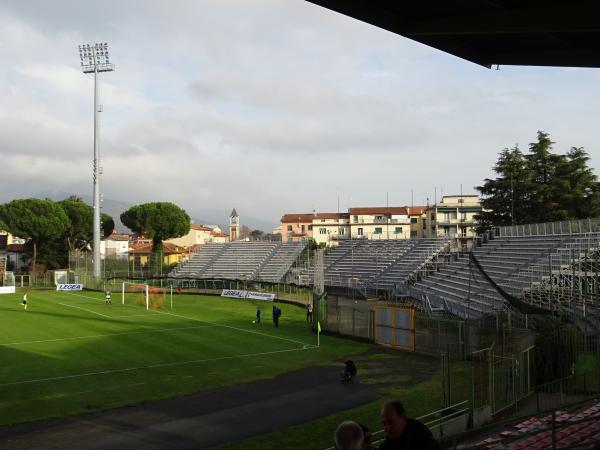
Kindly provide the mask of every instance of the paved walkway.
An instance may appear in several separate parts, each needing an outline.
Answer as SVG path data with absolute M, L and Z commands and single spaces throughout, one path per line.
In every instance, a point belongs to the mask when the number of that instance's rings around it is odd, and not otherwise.
M 141 448 L 146 449 L 195 449 L 208 447 L 276 430 L 360 405 L 377 399 L 378 395 L 371 385 L 356 383 L 344 385 L 339 382 L 337 367 L 312 367 L 273 378 L 200 393 L 189 396 L 61 419 L 43 421 L 0 428 L 0 447 L 4 450 L 66 449 L 73 450 Z

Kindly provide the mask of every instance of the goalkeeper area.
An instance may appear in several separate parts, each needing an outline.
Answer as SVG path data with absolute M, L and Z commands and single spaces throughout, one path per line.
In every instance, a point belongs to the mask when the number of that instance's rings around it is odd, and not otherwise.
M 166 398 L 267 378 L 312 365 L 327 364 L 366 349 L 367 344 L 321 335 L 320 347 L 316 347 L 317 338 L 306 323 L 305 309 L 294 305 L 208 296 L 174 293 L 171 305 L 170 290 L 148 288 L 144 285 L 131 285 L 112 292 L 112 304 L 105 304 L 105 292 L 70 292 L 34 290 L 28 292 L 28 310 L 23 310 L 21 300 L 25 291 L 0 296 L 0 424 L 10 424 L 134 404 L 144 401 Z M 274 304 L 283 310 L 278 329 L 274 327 L 271 318 L 271 309 Z M 262 323 L 255 323 L 257 305 L 262 309 Z

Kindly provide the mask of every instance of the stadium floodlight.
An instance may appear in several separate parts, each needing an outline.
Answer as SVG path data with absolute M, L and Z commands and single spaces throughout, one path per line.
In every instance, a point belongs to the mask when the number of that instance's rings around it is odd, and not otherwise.
M 100 188 L 100 164 L 98 139 L 99 135 L 98 120 L 98 113 L 102 111 L 98 101 L 98 73 L 114 71 L 114 65 L 110 63 L 108 47 L 108 43 L 96 43 L 92 45 L 88 44 L 79 45 L 80 62 L 83 73 L 94 73 L 94 147 L 93 170 L 93 272 L 94 278 L 99 278 L 101 274 L 100 253 Z

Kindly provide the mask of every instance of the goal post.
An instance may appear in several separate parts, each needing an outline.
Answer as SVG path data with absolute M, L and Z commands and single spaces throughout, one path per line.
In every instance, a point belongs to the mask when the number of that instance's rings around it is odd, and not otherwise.
M 142 283 L 138 283 L 122 282 L 122 304 L 139 305 L 145 306 L 146 310 L 149 310 L 150 306 L 149 297 L 149 288 L 148 284 Z

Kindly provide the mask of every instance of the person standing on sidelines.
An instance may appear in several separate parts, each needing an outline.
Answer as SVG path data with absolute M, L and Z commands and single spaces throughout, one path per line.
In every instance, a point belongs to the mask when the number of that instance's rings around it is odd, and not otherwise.
M 261 315 L 261 310 L 259 305 L 257 305 L 256 316 L 256 323 L 260 323 Z
M 23 296 L 22 302 L 21 303 L 25 311 L 27 310 L 28 304 L 28 300 L 27 295 L 28 297 L 28 292 L 25 292 Z
M 105 293 L 105 304 L 111 304 L 111 292 L 108 288 Z
M 306 321 L 308 324 L 312 324 L 313 322 L 313 306 L 309 301 L 306 306 L 307 313 L 306 316 Z

